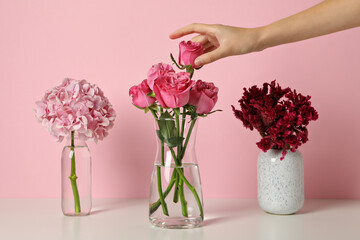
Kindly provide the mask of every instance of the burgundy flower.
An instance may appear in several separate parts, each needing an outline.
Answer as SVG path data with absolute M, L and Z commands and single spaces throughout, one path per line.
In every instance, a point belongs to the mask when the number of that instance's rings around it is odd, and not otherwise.
M 243 122 L 244 127 L 258 130 L 260 134 L 263 138 L 256 145 L 265 152 L 271 148 L 283 150 L 282 160 L 285 156 L 287 150 L 295 151 L 299 146 L 308 141 L 308 132 L 306 127 L 310 121 L 318 120 L 318 113 L 311 105 L 310 96 L 304 96 L 289 88 L 282 89 L 279 84 L 278 85 L 275 80 L 270 83 L 264 83 L 262 88 L 254 86 L 248 89 L 244 88 L 243 97 L 238 101 L 240 105 L 240 111 L 233 106 L 232 107 L 235 117 Z
M 271 137 L 268 136 L 263 138 L 259 141 L 261 142 L 256 143 L 259 148 L 265 152 L 270 149 L 271 149 L 273 145 L 273 141 L 272 141 Z

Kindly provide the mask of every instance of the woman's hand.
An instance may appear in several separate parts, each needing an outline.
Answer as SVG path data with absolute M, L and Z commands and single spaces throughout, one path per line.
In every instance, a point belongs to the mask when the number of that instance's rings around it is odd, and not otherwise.
M 260 37 L 260 28 L 242 28 L 222 25 L 218 24 L 212 25 L 206 24 L 194 23 L 177 30 L 170 35 L 170 39 L 176 39 L 192 33 L 197 33 L 198 35 L 191 40 L 194 42 L 198 42 L 205 48 L 205 53 L 197 58 L 195 61 L 196 68 L 228 56 L 244 54 L 262 50 L 259 43 Z
M 324 1 L 306 10 L 263 27 L 255 28 L 243 28 L 220 25 L 211 25 L 194 23 L 178 30 L 171 34 L 170 38 L 175 39 L 193 33 L 198 33 L 199 35 L 193 38 L 191 41 L 200 42 L 205 49 L 205 54 L 198 57 L 195 61 L 195 65 L 198 67 L 228 56 L 244 54 L 256 51 L 260 51 L 267 48 L 320 36 L 360 26 L 360 0 L 324 0 Z

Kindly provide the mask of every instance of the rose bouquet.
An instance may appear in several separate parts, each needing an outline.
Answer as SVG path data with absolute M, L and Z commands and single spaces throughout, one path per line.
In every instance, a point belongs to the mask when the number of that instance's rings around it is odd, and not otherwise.
M 214 112 L 212 110 L 218 99 L 218 88 L 212 83 L 205 82 L 200 80 L 195 81 L 191 79 L 194 72 L 194 59 L 205 51 L 199 43 L 187 42 L 180 42 L 179 64 L 175 60 L 171 54 L 171 58 L 178 68 L 187 72 L 175 72 L 171 65 L 160 63 L 153 65 L 148 72 L 147 79 L 143 80 L 141 84 L 131 87 L 129 93 L 132 98 L 133 104 L 138 108 L 142 109 L 146 112 L 150 111 L 155 119 L 157 129 L 156 133 L 161 145 L 161 161 L 156 165 L 157 177 L 158 200 L 150 204 L 150 214 L 154 213 L 162 205 L 163 215 L 170 216 L 165 198 L 174 187 L 174 196 L 173 200 L 175 204 L 179 198 L 182 206 L 182 214 L 185 218 L 189 216 L 187 204 L 184 194 L 185 185 L 191 191 L 196 200 L 200 213 L 201 218 L 203 218 L 203 212 L 202 203 L 196 188 L 188 180 L 182 168 L 184 165 L 183 161 L 195 124 L 199 117 L 205 117 Z M 165 158 L 167 159 L 168 152 L 174 162 L 175 166 L 169 185 L 164 192 L 162 189 L 160 168 L 166 165 Z M 190 125 L 185 132 L 185 124 Z
M 108 135 L 108 131 L 113 127 L 116 115 L 115 111 L 109 101 L 104 95 L 103 91 L 96 85 L 91 84 L 85 80 L 78 80 L 67 78 L 61 84 L 47 91 L 41 100 L 36 102 L 36 117 L 54 138 L 57 142 L 61 142 L 67 135 L 70 140 L 70 146 L 71 168 L 70 175 L 68 180 L 72 187 L 75 212 L 80 213 L 81 209 L 77 179 L 75 159 L 75 137 L 85 141 L 91 139 L 95 141 L 101 140 Z
M 264 83 L 262 89 L 255 86 L 248 89 L 244 88 L 244 92 L 243 97 L 238 101 L 242 110 L 237 110 L 233 105 L 232 107 L 235 117 L 242 121 L 244 126 L 251 130 L 256 129 L 260 134 L 262 138 L 256 145 L 265 152 L 270 149 L 278 149 L 282 150 L 282 154 L 281 161 L 285 156 L 288 150 L 295 151 L 299 146 L 308 141 L 308 133 L 307 126 L 309 122 L 318 119 L 318 113 L 311 105 L 310 96 L 305 96 L 289 88 L 282 89 L 275 80 L 270 83 Z

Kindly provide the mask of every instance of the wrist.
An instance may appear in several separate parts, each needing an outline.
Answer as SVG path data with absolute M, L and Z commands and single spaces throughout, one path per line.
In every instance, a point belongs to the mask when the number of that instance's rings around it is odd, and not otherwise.
M 270 47 L 269 42 L 269 25 L 260 27 L 254 29 L 256 32 L 256 36 L 257 36 L 256 40 L 255 51 L 262 51 Z

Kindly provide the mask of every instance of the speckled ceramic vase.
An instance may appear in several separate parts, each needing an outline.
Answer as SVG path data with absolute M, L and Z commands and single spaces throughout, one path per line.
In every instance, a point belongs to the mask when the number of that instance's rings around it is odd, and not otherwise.
M 268 213 L 284 215 L 293 214 L 300 210 L 304 202 L 304 167 L 302 155 L 299 151 L 294 152 L 288 151 L 284 159 L 280 160 L 282 154 L 282 150 L 276 150 L 272 149 L 265 152 L 260 152 L 258 159 L 258 163 L 257 167 L 258 173 L 258 203 L 263 210 Z

